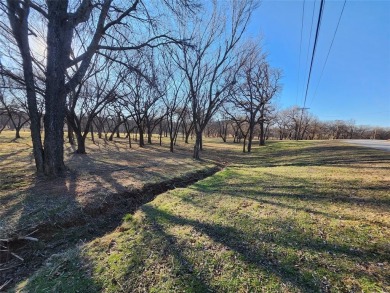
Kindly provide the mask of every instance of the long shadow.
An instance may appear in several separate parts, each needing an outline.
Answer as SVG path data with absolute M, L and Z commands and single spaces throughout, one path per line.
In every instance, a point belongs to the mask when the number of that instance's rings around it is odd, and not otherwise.
M 4 220 L 4 229 L 0 227 L 2 234 L 0 238 L 8 238 L 12 239 L 7 248 L 9 251 L 0 254 L 0 266 L 7 268 L 0 276 L 0 285 L 8 280 L 13 279 L 9 286 L 33 273 L 36 268 L 40 267 L 49 256 L 60 252 L 79 243 L 92 240 L 114 230 L 122 221 L 123 216 L 128 213 L 132 213 L 141 205 L 153 199 L 156 195 L 179 186 L 186 186 L 217 171 L 217 168 L 193 172 L 174 178 L 152 171 L 146 172 L 155 178 L 155 183 L 147 183 L 140 189 L 129 190 L 128 186 L 124 186 L 113 177 L 113 173 L 124 166 L 117 164 L 108 164 L 90 158 L 84 155 L 79 155 L 78 160 L 82 160 L 81 164 L 94 164 L 95 170 L 103 170 L 89 175 L 97 178 L 95 191 L 106 189 L 98 181 L 106 182 L 115 192 L 96 194 L 87 197 L 85 202 L 79 202 L 80 199 L 76 190 L 79 178 L 85 174 L 74 171 L 69 171 L 61 177 L 51 180 L 37 178 L 34 184 L 27 190 L 22 192 L 24 198 L 1 215 Z M 24 240 L 17 240 L 14 236 L 24 236 L 34 231 L 32 236 L 39 239 L 38 243 Z M 7 201 L 19 196 L 21 192 L 16 192 L 7 196 Z M 21 257 L 24 261 L 13 256 L 11 252 Z M 12 217 L 16 223 L 11 225 Z M 141 170 L 133 167 L 133 171 Z M 142 179 L 142 175 L 138 175 Z
M 271 246 L 286 247 L 298 250 L 300 249 L 311 250 L 322 253 L 331 253 L 342 256 L 346 256 L 350 259 L 357 262 L 370 260 L 383 261 L 381 256 L 376 255 L 369 251 L 356 251 L 345 245 L 341 245 L 329 243 L 324 243 L 322 239 L 313 238 L 310 234 L 304 232 L 292 223 L 287 221 L 273 221 L 269 223 L 264 223 L 278 228 L 278 233 L 259 233 L 253 234 L 241 231 L 233 227 L 226 226 L 219 224 L 211 224 L 185 218 L 171 214 L 148 205 L 142 207 L 142 209 L 150 218 L 157 222 L 162 221 L 168 222 L 175 225 L 190 225 L 198 231 L 205 234 L 216 242 L 222 244 L 232 250 L 240 254 L 242 258 L 247 264 L 255 266 L 271 275 L 276 275 L 286 282 L 292 283 L 296 287 L 306 292 L 318 292 L 323 290 L 313 276 L 306 273 L 298 268 L 299 261 L 291 261 L 285 260 L 283 255 L 276 256 L 269 249 L 252 244 L 252 239 L 259 239 Z
M 255 147 L 252 153 L 241 154 L 235 151 L 224 151 L 224 158 L 228 161 L 242 165 L 263 167 L 286 166 L 321 166 L 325 165 L 334 166 L 343 166 L 353 164 L 359 164 L 363 163 L 370 164 L 384 163 L 386 161 L 390 161 L 390 156 L 389 152 L 371 149 L 357 146 L 349 145 L 325 146 L 320 144 L 320 142 L 313 142 L 319 145 L 309 145 L 297 142 L 296 145 L 302 145 L 302 148 L 290 147 L 283 149 L 274 142 L 269 142 L 267 146 L 263 147 Z M 209 148 L 205 153 L 214 156 L 218 156 L 218 151 Z M 355 154 L 351 158 L 351 150 Z M 382 167 L 386 169 L 390 169 L 390 167 Z
M 325 183 L 317 179 L 306 179 L 289 176 L 276 175 L 271 173 L 262 173 L 261 181 L 255 176 L 245 175 L 245 177 L 229 168 L 227 175 L 219 173 L 213 176 L 212 185 L 206 179 L 190 187 L 193 189 L 208 194 L 220 191 L 227 192 L 234 191 L 231 195 L 238 196 L 243 193 L 247 196 L 253 194 L 252 198 L 263 197 L 278 197 L 286 199 L 295 199 L 307 201 L 308 203 L 313 202 L 347 203 L 353 205 L 362 205 L 375 208 L 379 211 L 388 212 L 390 209 L 390 197 L 363 197 L 353 195 L 353 191 L 378 191 L 384 194 L 390 189 L 390 187 L 383 183 L 371 184 L 367 184 L 362 187 L 356 187 L 356 182 L 352 181 L 345 181 L 332 180 Z M 242 180 L 238 183 L 226 183 L 226 177 L 238 179 Z
M 25 151 L 30 149 L 29 147 L 27 148 L 19 149 L 19 150 L 9 153 L 1 155 L 0 156 L 0 162 L 14 156 L 16 156 L 21 153 Z
M 164 226 L 157 222 L 154 216 L 152 216 L 146 220 L 150 223 L 150 229 L 142 231 L 143 237 L 142 243 L 132 248 L 135 255 L 144 257 L 140 262 L 139 258 L 136 263 L 128 261 L 130 265 L 126 270 L 129 274 L 131 273 L 136 274 L 139 269 L 140 273 L 144 267 L 145 258 L 148 258 L 149 252 L 152 251 L 155 255 L 156 261 L 166 263 L 172 270 L 172 276 L 175 280 L 175 284 L 177 281 L 186 287 L 186 292 L 213 292 L 215 291 L 204 276 L 204 272 L 196 271 L 196 269 L 191 263 L 190 259 L 183 254 L 184 247 L 179 243 L 175 237 L 166 232 Z M 159 244 L 157 252 L 155 247 L 149 247 L 149 245 L 152 241 L 152 239 L 157 240 Z M 132 292 L 133 288 L 122 288 L 128 292 Z M 148 292 L 151 288 L 143 288 Z M 174 260 L 174 264 L 172 264 L 172 256 Z M 146 287 L 148 282 L 145 283 Z

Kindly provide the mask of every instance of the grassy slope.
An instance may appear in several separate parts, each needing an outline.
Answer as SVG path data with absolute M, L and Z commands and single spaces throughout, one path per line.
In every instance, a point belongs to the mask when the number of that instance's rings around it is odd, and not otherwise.
M 105 292 L 205 292 L 209 291 L 236 292 L 277 291 L 281 292 L 318 291 L 328 292 L 351 291 L 379 292 L 390 290 L 390 210 L 389 179 L 390 161 L 389 153 L 345 145 L 335 142 L 275 142 L 264 148 L 256 149 L 253 154 L 241 156 L 238 147 L 231 145 L 231 149 L 226 154 L 226 160 L 236 160 L 230 167 L 188 188 L 177 189 L 160 195 L 152 202 L 143 206 L 136 214 L 126 216 L 123 223 L 116 231 L 96 240 L 51 258 L 46 266 L 29 279 L 19 285 L 19 289 L 31 292 L 91 292 L 101 290 Z M 210 154 L 220 144 L 208 144 Z

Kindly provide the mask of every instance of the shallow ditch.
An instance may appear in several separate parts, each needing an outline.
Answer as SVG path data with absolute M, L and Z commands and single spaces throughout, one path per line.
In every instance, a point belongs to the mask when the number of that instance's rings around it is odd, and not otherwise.
M 108 195 L 104 202 L 97 205 L 87 206 L 81 210 L 78 214 L 71 218 L 65 218 L 56 223 L 45 223 L 35 227 L 34 231 L 29 231 L 30 233 L 36 231 L 31 236 L 38 239 L 38 241 L 25 240 L 16 238 L 9 241 L 1 241 L 0 262 L 0 292 L 9 289 L 18 282 L 32 275 L 37 269 L 41 267 L 45 260 L 52 255 L 63 251 L 74 246 L 101 236 L 114 230 L 121 224 L 124 214 L 133 213 L 142 205 L 151 201 L 158 195 L 175 188 L 186 187 L 198 181 L 213 175 L 222 168 L 217 166 L 211 168 L 203 169 L 188 173 L 184 175 L 160 182 L 145 184 L 142 189 L 127 192 Z

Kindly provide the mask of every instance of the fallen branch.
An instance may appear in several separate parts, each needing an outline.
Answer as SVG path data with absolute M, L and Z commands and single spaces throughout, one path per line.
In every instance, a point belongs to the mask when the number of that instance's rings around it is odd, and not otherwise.
M 0 239 L 0 242 L 11 242 L 19 240 L 25 240 L 34 241 L 38 241 L 38 239 L 33 237 L 27 236 L 21 236 L 19 237 L 10 238 L 4 239 Z
M 11 251 L 11 255 L 12 255 L 22 261 L 24 261 L 24 259 L 18 255 L 12 252 Z
M 8 279 L 10 280 L 7 280 L 4 284 L 0 286 L 0 291 L 4 289 L 12 280 L 13 279 Z

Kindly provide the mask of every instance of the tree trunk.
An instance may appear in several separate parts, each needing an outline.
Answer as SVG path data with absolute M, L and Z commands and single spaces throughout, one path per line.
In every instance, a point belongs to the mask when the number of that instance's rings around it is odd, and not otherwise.
M 247 152 L 246 151 L 246 136 L 244 136 L 243 145 L 243 153 Z
M 95 144 L 94 132 L 93 125 L 91 122 L 90 130 L 92 142 Z
M 127 135 L 128 135 L 129 148 L 132 148 L 131 137 L 131 135 L 130 130 Z
M 185 143 L 188 144 L 189 144 L 189 142 L 190 132 L 187 133 L 186 131 L 185 136 Z
M 68 140 L 69 144 L 73 146 L 74 144 L 74 136 L 72 126 L 71 128 L 69 121 L 67 124 L 67 132 Z
M 201 144 L 202 132 L 196 131 L 196 136 L 195 140 L 194 149 L 193 158 L 197 160 L 201 159 L 200 158 L 200 148 Z
M 30 52 L 28 22 L 28 13 L 25 13 L 23 18 L 18 17 L 17 14 L 19 3 L 15 1 L 9 0 L 7 2 L 9 11 L 8 16 L 12 29 L 12 33 L 16 40 L 22 57 L 23 74 L 26 87 L 27 102 L 31 121 L 30 126 L 33 148 L 34 157 L 37 173 L 42 174 L 44 171 L 44 155 L 40 131 L 41 127 L 40 116 L 38 111 L 32 62 L 32 58 Z
M 69 59 L 73 31 L 70 23 L 67 23 L 68 15 L 67 11 L 68 1 L 48 1 L 48 17 L 47 48 L 47 62 L 46 79 L 45 102 L 44 129 L 45 127 L 44 148 L 44 171 L 46 175 L 52 176 L 56 176 L 65 170 L 64 159 L 64 150 L 63 146 L 64 140 L 64 126 L 66 97 L 65 80 L 65 75 Z
M 152 133 L 148 131 L 147 139 L 148 143 L 148 144 L 152 144 Z
M 264 146 L 265 144 L 265 139 L 264 126 L 264 122 L 262 121 L 260 121 L 260 139 L 259 144 L 260 146 Z
M 251 152 L 252 143 L 253 137 L 254 127 L 254 123 L 255 122 L 251 121 L 249 127 L 249 135 L 247 151 L 250 152 Z M 244 140 L 244 145 L 245 143 L 245 138 Z M 244 151 L 245 153 L 245 148 Z
M 87 138 L 80 133 L 82 132 L 74 132 L 76 133 L 77 143 L 77 148 L 76 153 L 81 154 L 86 154 L 85 143 L 85 138 Z
M 142 128 L 143 127 L 139 127 L 139 145 L 140 147 L 144 147 L 145 146 L 144 139 L 144 132 Z
M 21 128 L 17 127 L 15 129 L 16 133 L 15 134 L 15 139 L 17 139 L 21 138 L 20 133 L 20 129 Z
M 170 152 L 172 152 L 173 154 L 174 150 L 174 139 L 172 138 L 170 138 Z

